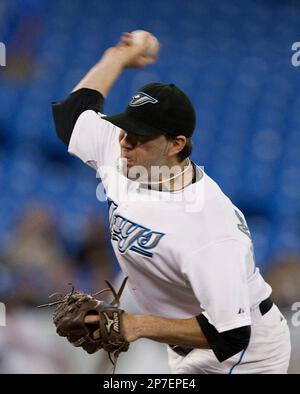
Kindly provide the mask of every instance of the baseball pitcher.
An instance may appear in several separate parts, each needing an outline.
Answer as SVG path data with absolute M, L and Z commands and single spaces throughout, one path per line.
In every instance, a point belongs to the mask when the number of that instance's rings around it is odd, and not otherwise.
M 82 347 L 90 353 L 103 349 L 116 355 L 128 349 L 131 342 L 144 338 L 168 344 L 169 365 L 171 372 L 176 374 L 287 373 L 290 355 L 290 340 L 287 322 L 271 299 L 271 288 L 264 280 L 255 264 L 250 231 L 242 213 L 203 170 L 191 160 L 192 138 L 196 122 L 195 108 L 186 94 L 172 83 L 150 83 L 135 92 L 123 113 L 111 116 L 104 116 L 103 104 L 111 88 L 124 69 L 148 66 L 156 61 L 156 56 L 150 56 L 145 53 L 150 37 L 147 33 L 139 42 L 134 41 L 130 33 L 125 33 L 118 44 L 105 52 L 100 60 L 79 83 L 65 100 L 51 104 L 57 135 L 68 148 L 68 152 L 96 170 L 101 178 L 106 194 L 110 221 L 111 243 L 124 275 L 128 278 L 127 285 L 145 314 L 139 315 L 128 314 L 117 306 L 122 291 L 117 292 L 108 285 L 115 297 L 111 305 L 90 296 L 81 299 L 75 291 L 56 303 L 55 323 L 59 334 L 66 337 L 73 345 Z

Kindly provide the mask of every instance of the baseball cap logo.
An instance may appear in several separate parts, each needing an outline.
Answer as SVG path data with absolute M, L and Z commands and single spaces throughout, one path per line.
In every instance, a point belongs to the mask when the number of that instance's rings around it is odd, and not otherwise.
M 132 98 L 132 99 L 129 104 L 129 106 L 134 107 L 143 105 L 149 103 L 155 104 L 159 101 L 158 100 L 143 92 L 137 92 Z

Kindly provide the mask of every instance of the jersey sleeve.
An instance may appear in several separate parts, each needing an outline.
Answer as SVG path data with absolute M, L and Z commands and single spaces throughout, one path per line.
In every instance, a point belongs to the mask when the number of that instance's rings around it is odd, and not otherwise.
M 247 278 L 246 267 L 246 262 L 251 252 L 245 243 L 240 242 L 234 238 L 222 241 L 216 242 L 190 253 L 186 258 L 182 268 L 183 273 L 189 282 L 196 297 L 198 299 L 204 315 L 213 326 L 215 326 L 218 332 L 222 332 L 251 324 Z
M 115 165 L 120 154 L 120 150 L 118 140 L 119 132 L 118 128 L 102 118 L 103 115 L 92 110 L 87 110 L 82 113 L 77 120 L 74 128 L 72 134 L 68 148 L 69 153 L 78 157 L 85 163 L 97 169 L 99 169 L 104 166 L 110 166 Z
M 73 92 L 66 98 L 64 100 L 52 102 L 52 112 L 56 133 L 60 140 L 67 146 L 68 146 L 76 122 L 81 113 L 87 110 L 92 110 L 103 113 L 104 97 L 100 92 L 93 89 L 86 88 L 82 88 Z

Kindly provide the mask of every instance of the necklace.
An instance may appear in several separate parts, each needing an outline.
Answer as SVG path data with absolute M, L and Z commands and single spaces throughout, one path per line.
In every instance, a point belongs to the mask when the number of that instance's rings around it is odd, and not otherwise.
M 192 166 L 192 164 L 190 160 L 188 166 L 184 170 L 170 178 L 160 181 L 147 182 L 146 185 L 150 185 L 149 186 L 153 185 L 162 184 L 168 181 L 175 179 L 181 175 L 182 175 L 188 171 Z
M 154 185 L 160 185 L 164 184 L 164 183 L 177 178 L 185 173 L 191 168 L 193 168 L 192 162 L 189 158 L 189 163 L 187 167 L 182 171 L 172 177 L 169 178 L 161 181 L 145 182 L 139 182 L 141 188 L 142 187 L 148 187 L 148 188 Z M 117 169 L 126 177 L 127 177 L 126 172 L 126 164 L 124 167 L 124 159 L 120 158 L 118 158 L 117 163 Z

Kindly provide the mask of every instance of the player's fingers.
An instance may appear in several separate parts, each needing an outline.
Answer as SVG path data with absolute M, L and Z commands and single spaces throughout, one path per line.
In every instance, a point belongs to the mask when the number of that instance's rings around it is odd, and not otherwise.
M 70 336 L 70 338 L 68 337 L 69 342 L 75 347 L 79 347 L 83 345 L 81 344 L 84 344 L 86 340 L 84 339 L 86 338 L 82 337 L 78 339 L 72 339 Z
M 148 56 L 146 57 L 147 65 L 149 64 L 153 64 L 157 61 L 158 57 L 157 55 L 155 56 Z
M 97 340 L 101 338 L 100 329 L 96 329 L 98 330 L 94 331 L 93 336 L 94 339 Z
M 121 41 L 117 44 L 118 49 L 119 48 L 126 47 L 128 47 L 132 45 L 132 41 L 128 40 L 123 40 Z
M 144 67 L 155 63 L 157 59 L 157 56 L 148 56 L 142 55 L 138 60 L 138 66 L 140 67 Z
M 94 324 L 99 322 L 99 316 L 97 315 L 89 315 L 85 317 L 84 322 L 87 324 Z
M 133 34 L 131 33 L 123 33 L 120 43 L 121 43 L 121 47 L 123 45 L 129 46 L 134 45 L 140 49 L 142 48 L 146 49 L 149 44 L 151 40 L 151 35 L 149 32 L 145 32 L 144 36 L 137 42 L 134 38 Z
M 131 45 L 132 43 L 132 35 L 129 33 L 123 33 L 118 44 L 118 46 Z
M 132 33 L 127 32 L 123 32 L 122 35 L 122 37 L 127 38 L 132 38 Z

